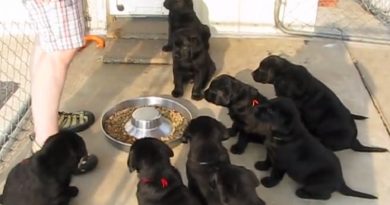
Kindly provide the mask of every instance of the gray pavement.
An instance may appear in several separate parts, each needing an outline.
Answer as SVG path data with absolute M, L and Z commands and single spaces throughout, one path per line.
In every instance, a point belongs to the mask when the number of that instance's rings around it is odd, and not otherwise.
M 136 194 L 137 175 L 129 173 L 126 165 L 127 153 L 118 150 L 106 141 L 101 129 L 100 123 L 101 117 L 105 110 L 124 100 L 141 96 L 157 95 L 169 96 L 173 87 L 171 65 L 102 64 L 100 60 L 105 51 L 95 48 L 92 44 L 80 53 L 72 64 L 66 84 L 61 108 L 67 111 L 86 109 L 93 111 L 96 115 L 97 122 L 89 129 L 81 133 L 84 138 L 91 153 L 97 154 L 100 161 L 96 170 L 87 175 L 75 177 L 72 182 L 80 188 L 80 195 L 73 200 L 71 204 L 96 205 L 112 205 L 137 204 Z M 227 73 L 257 87 L 259 91 L 268 97 L 274 97 L 272 86 L 258 84 L 253 81 L 250 76 L 251 69 L 255 68 L 261 60 L 270 53 L 281 55 L 296 63 L 302 64 L 308 68 L 312 74 L 329 86 L 340 98 L 352 112 L 368 116 L 368 120 L 358 122 L 359 139 L 362 143 L 390 148 L 390 141 L 382 120 L 369 95 L 354 64 L 354 59 L 362 63 L 371 75 L 371 79 L 375 86 L 375 94 L 384 98 L 382 108 L 388 104 L 386 100 L 390 93 L 386 91 L 386 80 L 390 80 L 388 76 L 382 73 L 390 62 L 386 48 L 380 53 L 377 47 L 373 47 L 381 57 L 372 54 L 364 54 L 363 51 L 370 53 L 370 47 L 365 45 L 355 49 L 346 46 L 343 42 L 328 40 L 310 40 L 282 38 L 276 39 L 212 39 L 211 46 L 211 54 L 218 67 L 218 74 Z M 345 179 L 348 185 L 357 190 L 378 195 L 379 200 L 369 200 L 344 196 L 336 192 L 329 201 L 323 201 L 303 200 L 295 196 L 294 192 L 298 185 L 287 176 L 283 180 L 278 186 L 270 189 L 260 186 L 257 189 L 259 196 L 269 204 L 312 205 L 322 204 L 343 205 L 357 204 L 362 205 L 386 205 L 390 203 L 390 192 L 389 153 L 358 153 L 347 150 L 336 153 L 342 164 Z M 203 100 L 198 102 L 190 100 L 190 93 L 191 85 L 186 90 L 184 98 L 178 100 L 191 108 L 195 115 L 207 115 L 215 117 L 227 126 L 232 125 L 226 109 L 212 105 Z M 265 158 L 264 146 L 251 144 L 243 155 L 230 155 L 234 164 L 243 165 L 253 170 L 257 176 L 262 177 L 269 173 L 254 170 L 253 166 L 254 162 Z M 183 178 L 186 183 L 185 167 L 188 145 L 180 145 L 174 149 L 175 155 L 172 162 L 181 172 Z M 226 147 L 230 147 L 237 139 L 233 138 L 225 142 Z M 371 71 L 377 67 L 377 72 Z M 382 70 L 378 68 L 383 65 Z

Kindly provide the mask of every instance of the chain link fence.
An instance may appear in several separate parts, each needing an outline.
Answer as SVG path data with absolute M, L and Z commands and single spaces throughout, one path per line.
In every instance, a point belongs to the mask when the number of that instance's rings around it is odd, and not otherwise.
M 275 22 L 277 27 L 286 33 L 290 34 L 329 38 L 383 44 L 390 44 L 390 0 L 276 0 L 275 11 Z
M 24 22 L 11 21 L 7 20 L 0 20 L 0 164 L 7 160 L 3 159 L 9 151 L 13 150 L 13 146 L 20 136 L 20 130 L 23 130 L 25 125 L 26 114 L 30 107 L 30 88 L 29 65 L 34 37 L 33 33 L 34 29 L 32 23 Z
M 35 40 L 36 25 L 32 22 L 30 22 L 28 14 L 23 5 L 23 0 L 18 0 L 14 1 L 6 1 L 0 2 L 0 181 L 5 178 L 8 171 L 17 162 L 16 159 L 24 158 L 30 151 L 30 141 L 29 137 L 33 131 L 32 119 L 30 109 L 31 102 L 30 89 L 31 85 L 30 78 L 30 71 L 29 66 Z M 92 21 L 88 12 L 94 11 L 96 16 L 100 19 L 105 18 L 105 13 L 101 14 L 97 12 L 96 4 L 92 4 L 93 0 L 83 0 L 84 4 L 84 13 L 88 29 L 92 27 L 104 30 L 105 26 L 98 21 Z M 93 9 L 88 7 L 89 4 L 94 5 Z
M 361 0 L 362 5 L 363 4 L 367 11 L 369 11 L 374 15 L 376 16 L 382 21 L 388 25 L 390 25 L 390 1 L 388 0 Z

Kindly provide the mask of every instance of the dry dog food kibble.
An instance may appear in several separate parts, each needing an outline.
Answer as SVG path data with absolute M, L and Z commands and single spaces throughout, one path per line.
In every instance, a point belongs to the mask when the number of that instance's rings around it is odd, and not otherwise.
M 111 115 L 104 123 L 104 127 L 109 135 L 118 140 L 122 142 L 132 144 L 136 139 L 135 137 L 128 134 L 125 129 L 125 125 L 131 118 L 133 113 L 138 107 L 130 107 L 125 109 L 118 111 Z M 184 130 L 188 124 L 188 120 L 179 112 L 169 108 L 165 107 L 158 106 L 154 106 L 161 114 L 161 115 L 167 119 L 172 122 L 173 131 L 171 135 L 165 137 L 161 137 L 161 141 L 171 141 L 180 138 L 182 135 Z

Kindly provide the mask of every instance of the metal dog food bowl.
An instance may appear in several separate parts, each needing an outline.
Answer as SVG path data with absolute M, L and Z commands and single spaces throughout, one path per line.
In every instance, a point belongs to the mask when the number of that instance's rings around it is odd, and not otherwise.
M 152 97 L 142 97 L 124 101 L 116 105 L 104 113 L 101 122 L 103 132 L 107 140 L 116 147 L 124 151 L 129 151 L 131 144 L 119 140 L 110 135 L 106 128 L 105 123 L 109 117 L 121 110 L 132 107 L 138 107 L 131 115 L 131 117 L 124 125 L 124 129 L 128 135 L 132 136 L 136 139 L 139 139 L 147 137 L 151 137 L 159 139 L 171 135 L 176 129 L 170 119 L 164 117 L 154 106 L 164 107 L 178 112 L 189 122 L 192 118 L 191 113 L 185 106 L 174 100 L 166 98 L 150 96 Z M 170 140 L 163 141 L 171 147 L 174 147 L 180 144 L 180 137 L 178 136 Z
M 162 136 L 167 136 L 171 134 L 173 129 L 172 124 L 169 120 L 161 116 L 160 112 L 156 108 L 152 107 L 142 107 L 137 109 L 133 112 L 132 117 L 125 125 L 125 130 L 131 135 L 138 139 L 143 138 L 148 136 L 151 137 L 158 138 Z

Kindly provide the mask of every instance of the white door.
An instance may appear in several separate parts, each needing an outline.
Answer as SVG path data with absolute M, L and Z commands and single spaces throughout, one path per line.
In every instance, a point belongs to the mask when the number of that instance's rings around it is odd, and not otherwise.
M 238 35 L 253 34 L 259 34 L 263 33 L 274 32 L 274 0 L 226 0 L 222 1 L 214 0 L 199 0 L 194 2 L 195 8 L 203 21 L 210 25 L 215 34 L 229 34 L 233 35 L 238 34 Z
M 194 8 L 198 16 L 203 23 L 209 25 L 214 35 L 250 35 L 273 34 L 278 32 L 274 24 L 274 10 L 275 0 L 193 0 L 194 4 Z M 168 11 L 163 6 L 163 0 L 109 0 L 110 4 L 110 14 L 118 16 L 156 16 L 167 15 Z M 311 25 L 315 23 L 318 0 L 287 0 L 288 5 L 284 5 L 282 13 L 285 16 L 281 17 L 286 24 L 293 20 L 301 25 Z
M 166 10 L 163 6 L 163 4 L 164 0 L 109 0 L 109 7 L 110 13 L 111 15 L 120 16 L 163 16 L 168 14 L 168 10 Z

